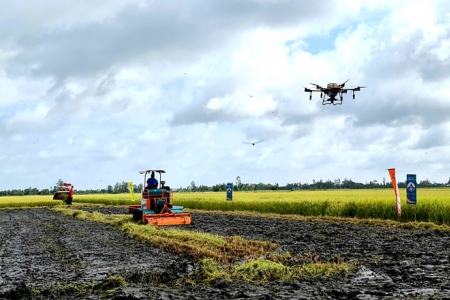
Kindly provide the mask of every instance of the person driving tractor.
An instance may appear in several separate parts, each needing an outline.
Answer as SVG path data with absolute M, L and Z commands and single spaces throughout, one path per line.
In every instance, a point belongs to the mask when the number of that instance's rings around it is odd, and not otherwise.
M 153 172 L 152 171 L 150 179 L 149 177 L 147 181 L 147 187 L 145 188 L 150 189 L 156 189 L 158 185 L 158 181 L 155 177 L 155 173 Z

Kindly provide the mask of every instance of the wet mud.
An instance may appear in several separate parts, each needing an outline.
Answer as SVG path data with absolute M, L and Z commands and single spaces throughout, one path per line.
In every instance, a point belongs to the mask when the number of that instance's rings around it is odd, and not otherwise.
M 450 232 L 412 229 L 398 229 L 376 226 L 329 222 L 302 221 L 236 216 L 237 215 L 192 213 L 193 223 L 182 228 L 228 236 L 237 235 L 247 238 L 274 242 L 293 254 L 313 253 L 325 259 L 338 255 L 346 261 L 356 264 L 355 271 L 344 276 L 288 283 L 276 282 L 260 285 L 241 283 L 216 282 L 214 286 L 192 286 L 182 281 L 194 273 L 197 266 L 194 262 L 133 239 L 111 227 L 101 224 L 69 218 L 48 209 L 34 209 L 0 210 L 0 299 L 210 299 L 450 299 Z M 100 208 L 84 207 L 88 211 L 99 211 L 103 213 L 126 213 L 126 208 L 120 207 Z M 117 278 L 123 278 L 128 285 L 122 286 Z

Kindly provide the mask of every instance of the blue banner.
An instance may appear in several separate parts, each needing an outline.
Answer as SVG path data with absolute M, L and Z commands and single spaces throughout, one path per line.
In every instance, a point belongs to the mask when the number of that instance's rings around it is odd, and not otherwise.
M 227 187 L 226 191 L 227 197 L 227 201 L 232 201 L 232 195 L 233 183 L 227 183 Z
M 407 174 L 406 184 L 407 204 L 411 204 L 416 205 L 417 203 L 417 189 L 416 174 Z

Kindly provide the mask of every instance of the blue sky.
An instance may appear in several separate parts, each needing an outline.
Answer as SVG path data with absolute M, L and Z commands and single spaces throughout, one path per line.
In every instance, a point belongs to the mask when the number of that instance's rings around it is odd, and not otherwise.
M 303 47 L 300 46 L 300 49 L 293 49 L 293 51 L 301 49 L 303 51 L 311 54 L 316 55 L 322 52 L 332 51 L 335 47 L 334 43 L 339 34 L 346 30 L 343 28 L 336 27 L 338 28 L 333 28 L 329 31 L 321 34 L 316 34 L 310 35 L 304 38 L 301 38 L 297 40 L 292 42 L 294 45 L 299 42 L 305 46 Z M 288 42 L 287 45 L 292 44 Z
M 107 7 L 103 1 L 0 1 L 0 56 L 0 190 L 29 187 L 48 188 L 60 178 L 80 189 L 102 188 L 119 181 L 142 182 L 139 170 L 165 168 L 167 185 L 183 188 L 191 183 L 210 185 L 234 181 L 238 175 L 244 183 L 286 183 L 349 178 L 360 183 L 388 178 L 387 168 L 396 167 L 400 179 L 411 173 L 422 179 L 446 183 L 450 176 L 450 117 L 449 87 L 450 83 L 450 29 L 449 4 L 445 1 L 268 1 L 256 0 L 234 1 L 111 1 Z M 324 85 L 330 82 L 341 82 L 350 79 L 346 86 L 368 86 L 353 98 L 347 93 L 342 106 L 322 106 L 318 93 L 310 100 L 304 89 L 311 82 Z M 254 146 L 244 143 L 265 140 Z

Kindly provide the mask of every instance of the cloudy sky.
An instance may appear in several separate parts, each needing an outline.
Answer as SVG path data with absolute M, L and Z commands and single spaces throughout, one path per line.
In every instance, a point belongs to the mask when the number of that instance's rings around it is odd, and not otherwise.
M 30 187 L 49 188 L 60 178 L 79 189 L 102 188 L 120 181 L 143 182 L 139 169 L 166 169 L 166 183 L 173 187 L 183 187 L 192 183 L 210 185 L 235 181 L 237 175 L 246 183 L 287 183 L 349 178 L 358 182 L 389 179 L 387 168 L 396 167 L 398 179 L 406 179 L 406 173 L 417 174 L 418 180 L 447 182 L 450 176 L 450 7 L 449 1 L 323 0 L 278 0 L 107 1 L 94 0 L 66 1 L 55 0 L 17 1 L 0 0 L 0 190 Z M 347 93 L 342 106 L 322 105 L 319 93 L 315 93 L 311 102 L 304 88 L 311 82 L 324 85 L 330 82 L 341 83 L 348 79 L 346 86 L 368 86 L 356 94 L 356 100 Z M 245 143 L 262 141 L 254 146 Z

